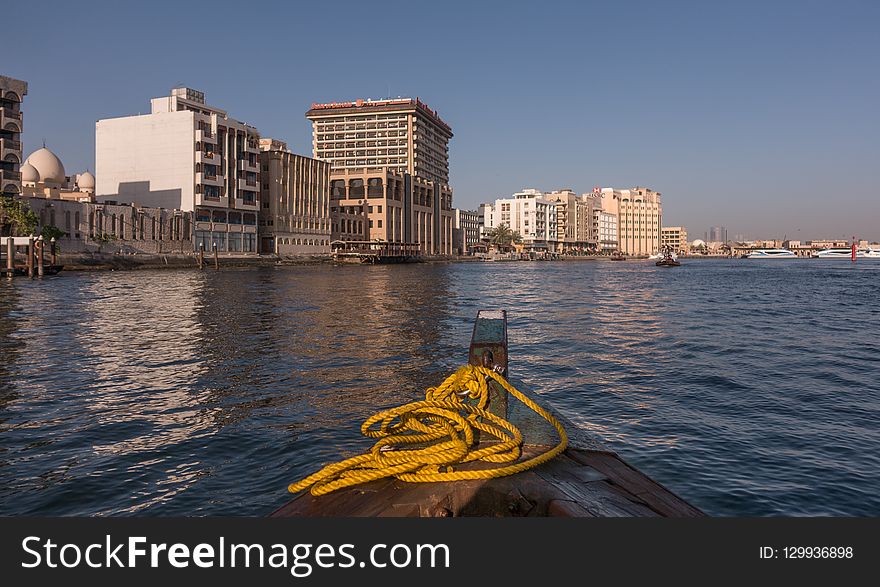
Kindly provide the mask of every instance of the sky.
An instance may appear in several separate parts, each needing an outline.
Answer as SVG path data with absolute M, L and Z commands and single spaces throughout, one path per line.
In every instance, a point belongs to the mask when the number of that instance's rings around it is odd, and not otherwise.
M 311 156 L 311 126 L 303 115 L 313 102 L 405 96 L 419 97 L 438 112 L 456 133 L 450 144 L 450 176 L 456 208 L 470 208 L 529 187 L 545 190 L 644 186 L 662 192 L 663 225 L 685 225 L 692 238 L 701 238 L 710 225 L 725 225 L 731 237 L 808 239 L 852 237 L 880 239 L 880 120 L 877 109 L 880 86 L 880 1 L 607 2 L 370 1 L 296 2 L 98 2 L 52 3 L 30 0 L 15 4 L 17 26 L 5 27 L 0 74 L 28 81 L 23 138 L 26 154 L 45 144 L 62 158 L 68 173 L 94 168 L 94 122 L 100 119 L 149 112 L 149 100 L 181 84 L 206 92 L 206 102 L 259 129 L 262 135 L 285 140 L 293 151 Z

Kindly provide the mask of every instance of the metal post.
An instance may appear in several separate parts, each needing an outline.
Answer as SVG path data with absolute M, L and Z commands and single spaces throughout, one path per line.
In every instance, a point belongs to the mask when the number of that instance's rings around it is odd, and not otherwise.
M 14 258 L 15 254 L 14 239 L 11 235 L 7 239 L 7 262 L 6 267 L 7 273 L 7 277 L 11 279 L 14 275 Z
M 34 277 L 34 237 L 30 236 L 28 241 L 27 252 L 27 271 L 29 279 Z
M 40 278 L 44 276 L 44 241 L 41 236 L 37 241 L 37 274 Z
M 216 243 L 213 244 L 213 248 L 214 266 L 215 270 L 219 270 L 218 248 Z

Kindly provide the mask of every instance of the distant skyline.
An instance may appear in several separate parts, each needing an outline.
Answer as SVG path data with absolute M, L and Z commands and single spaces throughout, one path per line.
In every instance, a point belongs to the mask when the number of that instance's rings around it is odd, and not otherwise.
M 684 225 L 695 239 L 715 224 L 751 238 L 880 238 L 880 146 L 880 118 L 877 114 L 880 3 L 863 1 L 743 2 L 512 3 L 504 2 L 333 2 L 332 17 L 323 17 L 320 3 L 156 3 L 141 5 L 107 2 L 49 3 L 37 0 L 15 5 L 15 23 L 5 29 L 2 74 L 28 81 L 23 136 L 25 155 L 46 144 L 61 157 L 69 173 L 94 168 L 94 123 L 99 119 L 149 112 L 149 100 L 181 84 L 205 91 L 208 102 L 257 127 L 263 135 L 286 141 L 293 151 L 311 156 L 311 127 L 303 114 L 313 102 L 404 96 L 420 97 L 453 127 L 449 165 L 456 207 L 471 208 L 525 188 L 591 190 L 594 185 L 623 188 L 642 185 L 663 193 L 664 225 Z

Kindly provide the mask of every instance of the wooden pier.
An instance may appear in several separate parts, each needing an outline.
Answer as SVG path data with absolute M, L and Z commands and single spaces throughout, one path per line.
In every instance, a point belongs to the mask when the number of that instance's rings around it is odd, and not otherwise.
M 342 263 L 369 264 L 380 264 L 418 262 L 421 258 L 420 243 L 378 241 L 332 241 L 331 246 L 331 253 L 334 261 Z
M 56 251 L 54 238 L 47 243 L 42 237 L 36 237 L 32 235 L 27 237 L 2 237 L 5 246 L 0 248 L 0 267 L 5 275 L 9 278 L 17 276 L 38 277 L 57 275 L 64 267 L 56 263 Z M 16 264 L 17 249 L 25 249 L 25 264 Z M 50 263 L 46 263 L 46 255 L 45 250 L 48 245 L 50 249 Z
M 562 422 L 569 437 L 569 447 L 558 457 L 537 467 L 515 475 L 487 480 L 469 480 L 444 483 L 407 483 L 391 477 L 340 490 L 318 497 L 304 491 L 273 513 L 272 517 L 362 517 L 549 516 L 572 517 L 700 517 L 704 513 L 625 462 L 614 452 L 554 411 L 556 418 Z M 508 364 L 507 317 L 505 311 L 480 311 L 476 320 L 469 352 L 469 363 L 492 368 L 506 376 Z M 526 460 L 556 443 L 555 431 L 536 414 L 514 399 L 509 402 L 505 390 L 490 380 L 490 411 L 506 417 L 521 430 L 527 443 L 520 460 Z M 472 467 L 460 466 L 462 470 L 481 467 L 475 462 Z

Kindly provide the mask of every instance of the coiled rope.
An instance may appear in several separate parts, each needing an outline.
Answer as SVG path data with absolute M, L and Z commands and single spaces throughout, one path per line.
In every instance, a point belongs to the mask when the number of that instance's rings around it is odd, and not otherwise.
M 338 489 L 392 476 L 407 482 L 437 482 L 497 478 L 522 472 L 550 460 L 565 450 L 568 440 L 564 428 L 554 416 L 515 388 L 501 375 L 487 367 L 467 365 L 460 368 L 438 386 L 427 389 L 425 400 L 411 403 L 377 413 L 362 423 L 361 431 L 364 436 L 378 439 L 370 452 L 332 464 L 288 487 L 291 494 L 309 488 L 313 495 L 322 495 Z M 522 456 L 523 436 L 517 427 L 507 420 L 488 411 L 489 393 L 487 382 L 493 379 L 510 394 L 542 417 L 555 428 L 559 436 L 559 443 L 551 449 L 527 460 L 516 462 Z M 496 467 L 462 470 L 455 470 L 455 465 L 477 461 L 488 463 L 514 463 Z M 485 444 L 486 436 L 481 439 L 480 448 L 474 448 L 476 430 L 499 441 Z

